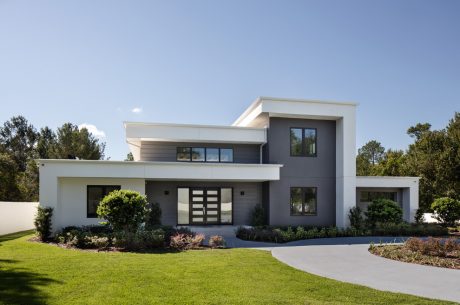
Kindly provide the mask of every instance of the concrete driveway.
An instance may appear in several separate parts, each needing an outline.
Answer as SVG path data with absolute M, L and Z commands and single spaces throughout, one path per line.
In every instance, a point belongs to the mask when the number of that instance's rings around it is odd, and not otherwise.
M 328 244 L 318 245 L 313 244 L 298 246 L 277 247 L 272 249 L 272 255 L 279 260 L 297 269 L 321 276 L 345 282 L 363 285 L 380 290 L 404 293 L 431 298 L 451 301 L 460 302 L 460 270 L 441 268 L 401 262 L 384 258 L 371 254 L 368 250 L 370 244 L 354 244 L 347 238 L 350 243 L 346 244 L 339 241 L 333 245 L 333 240 L 329 240 Z

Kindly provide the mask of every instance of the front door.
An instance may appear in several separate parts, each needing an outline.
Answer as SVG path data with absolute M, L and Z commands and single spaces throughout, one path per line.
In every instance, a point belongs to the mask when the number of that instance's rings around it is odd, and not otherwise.
M 196 225 L 215 224 L 220 224 L 220 205 L 221 203 L 220 188 L 204 187 L 198 188 L 190 188 L 190 224 Z

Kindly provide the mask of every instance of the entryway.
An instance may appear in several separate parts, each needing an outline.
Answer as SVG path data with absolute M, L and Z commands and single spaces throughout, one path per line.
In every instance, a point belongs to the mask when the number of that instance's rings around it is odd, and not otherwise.
M 190 202 L 191 206 L 190 211 L 190 224 L 195 225 L 211 225 L 220 223 L 220 209 L 221 203 L 220 192 L 220 188 L 207 188 L 202 187 L 198 188 L 190 188 Z

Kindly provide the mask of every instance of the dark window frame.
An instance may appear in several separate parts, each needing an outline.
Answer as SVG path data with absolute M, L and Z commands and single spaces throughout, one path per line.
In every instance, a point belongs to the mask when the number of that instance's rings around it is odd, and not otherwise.
M 318 135 L 317 128 L 307 127 L 290 127 L 289 131 L 290 131 L 289 135 L 290 155 L 292 157 L 317 157 L 318 147 L 317 142 Z M 301 129 L 302 131 L 301 146 L 301 153 L 302 154 L 298 155 L 293 154 L 292 148 L 291 135 L 291 131 L 294 129 Z M 306 150 L 305 131 L 306 130 L 314 130 L 315 132 L 315 153 L 313 154 L 307 154 Z
M 87 199 L 86 197 L 87 205 L 87 218 L 98 218 L 97 215 L 97 213 L 89 213 L 89 189 L 92 188 L 102 188 L 102 193 L 104 194 L 106 194 L 102 196 L 104 197 L 108 194 L 106 190 L 108 188 L 114 188 L 118 190 L 122 189 L 121 188 L 121 185 L 87 185 Z
M 176 162 L 185 162 L 204 163 L 234 163 L 234 148 L 232 147 L 204 147 L 192 146 L 179 146 L 181 147 L 176 147 Z M 204 149 L 204 160 L 202 161 L 196 161 L 192 160 L 192 150 L 195 149 Z M 208 149 L 217 149 L 218 151 L 218 161 L 207 161 Z M 232 154 L 232 161 L 222 161 L 221 158 L 221 150 L 224 149 L 231 150 Z M 189 150 L 189 156 L 188 160 L 178 160 L 179 150 L 184 148 L 188 148 Z
M 317 216 L 318 214 L 318 188 L 316 187 L 308 187 L 292 186 L 294 187 L 290 187 L 289 206 L 290 212 L 290 216 Z M 305 189 L 314 189 L 315 191 L 315 213 L 306 213 L 305 210 L 305 204 L 304 199 Z M 299 214 L 293 214 L 292 211 L 292 191 L 293 189 L 297 189 L 299 188 L 301 189 L 302 207 L 302 212 Z

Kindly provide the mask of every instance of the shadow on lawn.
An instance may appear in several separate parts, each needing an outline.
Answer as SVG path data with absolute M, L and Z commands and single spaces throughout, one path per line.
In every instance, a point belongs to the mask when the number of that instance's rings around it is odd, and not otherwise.
M 4 242 L 17 239 L 31 234 L 34 233 L 34 230 L 26 230 L 28 231 L 24 231 L 12 233 L 4 235 L 0 235 L 0 247 L 2 244 L 2 242 Z
M 59 283 L 58 281 L 45 277 L 37 273 L 31 272 L 21 268 L 14 268 L 13 264 L 19 262 L 15 260 L 0 259 L 0 301 L 6 304 L 28 304 L 32 305 L 39 304 L 45 304 L 47 299 L 46 294 L 40 290 L 40 286 L 45 286 L 54 283 Z

